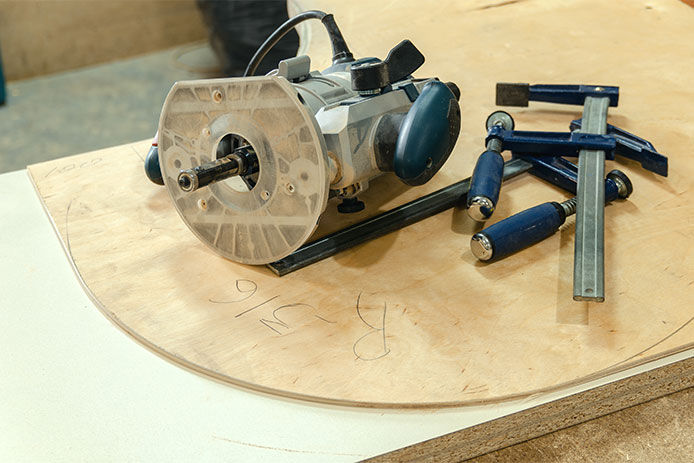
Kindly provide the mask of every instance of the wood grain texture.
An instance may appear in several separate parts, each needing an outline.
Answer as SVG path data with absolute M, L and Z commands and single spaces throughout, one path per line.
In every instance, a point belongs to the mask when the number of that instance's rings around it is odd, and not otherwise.
M 694 126 L 685 103 L 694 100 L 689 80 L 694 64 L 681 58 L 683 37 L 691 37 L 692 10 L 676 1 L 605 3 L 587 1 L 504 3 L 503 8 L 484 2 L 436 2 L 424 9 L 419 2 L 398 2 L 398 8 L 369 4 L 378 28 L 356 13 L 366 2 L 334 3 L 306 2 L 305 6 L 332 9 L 356 56 L 382 56 L 403 37 L 409 37 L 428 58 L 419 76 L 435 75 L 456 82 L 462 91 L 463 128 L 458 144 L 445 169 L 427 186 L 408 190 L 392 178 L 380 178 L 363 198 L 368 208 L 354 218 L 338 217 L 331 202 L 318 233 L 328 232 L 468 176 L 483 144 L 485 118 L 492 110 L 495 81 L 584 82 L 622 86 L 621 106 L 610 113 L 609 121 L 652 140 L 671 160 L 670 178 L 658 178 L 630 162 L 608 162 L 607 170 L 618 167 L 630 176 L 636 189 L 630 200 L 609 206 L 606 211 L 606 301 L 602 304 L 572 302 L 573 219 L 549 240 L 493 265 L 477 264 L 467 245 L 476 228 L 461 209 L 446 212 L 280 279 L 262 267 L 242 266 L 218 257 L 196 240 L 177 216 L 165 191 L 148 183 L 141 170 L 147 143 L 143 142 L 31 166 L 29 172 L 84 283 L 105 313 L 134 337 L 166 357 L 196 371 L 230 383 L 292 397 L 349 405 L 415 407 L 489 403 L 554 390 L 692 347 L 694 343 L 694 254 L 693 164 L 687 151 L 694 141 Z M 495 221 L 540 202 L 565 199 L 566 194 L 527 175 L 504 186 Z M 566 130 L 570 120 L 580 116 L 580 108 L 541 105 L 513 112 L 518 129 Z M 317 67 L 327 59 L 324 37 L 315 30 L 308 49 Z M 597 7 L 618 20 L 618 26 L 592 13 Z
M 689 359 L 616 381 L 471 427 L 463 429 L 372 458 L 369 462 L 404 462 L 408 461 L 429 462 L 466 460 L 502 448 L 509 449 L 481 457 L 479 462 L 494 461 L 501 455 L 500 461 L 533 461 L 544 462 L 557 460 L 529 456 L 535 451 L 532 446 L 513 445 L 611 413 L 624 409 L 634 404 L 662 396 L 694 386 L 694 358 Z M 580 441 L 586 448 L 582 455 L 590 451 L 591 439 L 584 436 Z M 563 461 L 592 461 L 587 458 L 575 457 L 576 452 Z M 686 449 L 687 445 L 670 449 L 672 454 Z M 674 461 L 669 459 L 643 459 L 634 461 Z M 603 455 L 599 455 L 596 461 L 604 461 Z
M 5 75 L 8 81 L 57 72 L 110 61 L 201 40 L 207 37 L 207 32 L 194 0 L 119 0 L 115 1 L 95 0 L 5 0 L 0 3 L 0 42 Z
M 592 461 L 605 463 L 640 462 L 690 463 L 694 454 L 694 387 L 660 398 L 544 436 L 472 459 L 467 463 L 513 463 L 521 461 L 530 461 L 538 463 L 568 463 Z

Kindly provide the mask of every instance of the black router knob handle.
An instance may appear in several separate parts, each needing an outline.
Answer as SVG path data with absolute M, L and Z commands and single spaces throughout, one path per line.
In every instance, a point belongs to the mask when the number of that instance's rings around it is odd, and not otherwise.
M 356 63 L 350 68 L 352 84 L 352 88 L 357 91 L 371 91 L 381 89 L 391 84 L 402 80 L 413 73 L 424 63 L 425 59 L 421 52 L 407 39 L 401 42 L 391 50 L 384 61 L 376 60 L 360 63 Z

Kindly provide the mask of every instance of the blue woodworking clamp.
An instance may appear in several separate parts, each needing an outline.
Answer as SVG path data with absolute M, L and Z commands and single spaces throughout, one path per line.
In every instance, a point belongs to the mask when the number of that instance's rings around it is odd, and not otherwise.
M 667 176 L 667 158 L 657 152 L 650 142 L 610 124 L 605 135 L 580 132 L 581 119 L 572 121 L 568 132 L 519 131 L 513 130 L 514 123 L 510 115 L 500 110 L 490 115 L 487 121 L 486 151 L 480 156 L 473 172 L 470 190 L 468 197 L 468 212 L 472 218 L 478 221 L 484 221 L 491 217 L 497 203 L 501 186 L 501 174 L 503 167 L 502 151 L 508 150 L 518 154 L 576 157 L 581 150 L 597 150 L 604 151 L 607 159 L 614 159 L 615 154 L 640 162 L 643 167 L 660 175 Z M 583 104 L 580 98 L 600 94 L 608 98 L 611 106 L 616 106 L 619 94 L 618 87 L 581 85 L 553 85 L 497 84 L 497 104 L 528 105 L 528 100 L 570 104 Z
M 604 177 L 604 161 L 618 155 L 637 161 L 646 169 L 663 176 L 668 176 L 667 158 L 657 152 L 650 142 L 615 126 L 606 124 L 607 108 L 618 104 L 619 88 L 610 86 L 582 85 L 539 85 L 498 83 L 497 88 L 497 105 L 527 106 L 529 101 L 540 101 L 564 104 L 584 104 L 583 118 L 570 122 L 570 132 L 515 131 L 512 117 L 504 111 L 493 112 L 487 120 L 486 150 L 479 158 L 472 175 L 467 204 L 469 216 L 478 221 L 485 221 L 494 213 L 499 197 L 503 167 L 502 151 L 509 150 L 514 158 L 521 159 L 532 164 L 531 173 L 576 194 L 576 197 L 562 203 L 545 203 L 510 217 L 474 235 L 471 242 L 472 251 L 480 260 L 487 261 L 501 258 L 535 243 L 554 233 L 569 215 L 577 212 L 574 269 L 574 300 L 604 301 L 603 248 L 604 204 L 618 198 L 627 198 L 633 189 L 629 180 L 622 171 L 613 171 Z M 563 157 L 579 157 L 578 167 Z

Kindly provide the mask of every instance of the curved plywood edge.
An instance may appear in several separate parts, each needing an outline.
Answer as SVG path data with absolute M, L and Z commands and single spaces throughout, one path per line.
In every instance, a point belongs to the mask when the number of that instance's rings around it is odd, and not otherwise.
M 693 223 L 694 167 L 688 152 L 694 141 L 694 123 L 681 104 L 694 98 L 688 76 L 694 74 L 694 63 L 677 55 L 684 37 L 691 36 L 692 12 L 684 5 L 663 0 L 648 3 L 558 2 L 437 2 L 437 8 L 423 9 L 418 2 L 399 2 L 397 8 L 360 2 L 300 2 L 305 7 L 332 11 L 356 56 L 382 56 L 404 37 L 410 38 L 428 58 L 418 75 L 456 81 L 462 92 L 462 133 L 446 168 L 426 186 L 408 189 L 387 175 L 373 182 L 364 198 L 368 208 L 354 218 L 337 215 L 331 202 L 317 233 L 326 233 L 467 177 L 483 144 L 483 123 L 493 107 L 494 82 L 597 83 L 622 86 L 621 106 L 610 111 L 608 121 L 650 139 L 671 161 L 669 178 L 659 178 L 629 161 L 608 162 L 607 169 L 620 168 L 631 177 L 635 190 L 630 200 L 610 205 L 606 211 L 606 303 L 598 304 L 572 302 L 573 222 L 571 218 L 555 236 L 502 262 L 482 266 L 471 256 L 467 242 L 476 229 L 462 210 L 451 210 L 279 279 L 265 268 L 240 265 L 220 258 L 195 239 L 175 212 L 164 190 L 149 184 L 141 171 L 146 142 L 30 166 L 30 174 L 79 276 L 101 310 L 135 339 L 168 359 L 211 378 L 272 394 L 333 404 L 379 407 L 436 407 L 494 403 L 573 386 L 692 347 L 694 339 Z M 505 184 L 494 221 L 544 201 L 565 199 L 567 194 L 526 175 Z M 512 112 L 520 129 L 566 130 L 569 121 L 580 116 L 580 108 L 541 105 Z M 319 46 L 325 38 L 315 23 L 307 23 L 313 32 L 308 48 L 316 67 L 328 58 L 329 49 Z M 593 14 L 596 9 L 619 18 L 619 27 L 605 27 Z M 352 13 L 369 6 L 369 17 Z

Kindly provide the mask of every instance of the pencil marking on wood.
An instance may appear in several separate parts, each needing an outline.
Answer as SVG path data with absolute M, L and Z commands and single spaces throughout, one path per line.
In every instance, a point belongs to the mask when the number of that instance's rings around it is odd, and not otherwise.
M 270 450 L 288 452 L 294 453 L 313 454 L 325 455 L 344 456 L 367 457 L 368 455 L 361 454 L 343 453 L 330 452 L 318 451 L 304 450 L 284 448 L 278 447 L 267 446 L 239 441 L 218 436 L 214 435 L 210 435 L 215 439 L 221 440 L 240 445 Z
M 314 315 L 314 317 L 319 319 L 327 323 L 335 324 L 338 322 L 334 321 L 331 321 L 324 318 L 319 315 Z
M 73 260 L 74 262 L 74 257 L 72 253 L 70 240 L 69 229 L 69 215 L 72 203 L 74 200 L 74 198 L 69 201 L 69 202 L 66 209 L 65 226 L 65 232 L 66 242 L 68 253 Z
M 258 321 L 281 336 L 283 333 L 271 325 L 275 325 L 287 329 L 291 329 L 291 326 L 277 315 L 279 311 L 292 308 L 307 308 L 317 312 L 315 307 L 309 304 L 303 303 L 292 303 L 283 305 L 273 310 L 272 317 L 275 320 L 270 320 L 262 318 Z M 316 314 L 313 314 L 314 317 L 326 323 L 335 323 L 337 322 L 328 320 Z
M 255 306 L 252 307 L 235 315 L 235 318 L 237 318 L 256 309 L 269 302 L 279 297 L 279 295 L 276 295 Z
M 144 163 L 144 159 L 138 152 L 135 148 L 135 147 L 131 145 L 131 148 L 132 150 L 143 163 Z
M 236 303 L 244 301 L 250 298 L 256 293 L 257 289 L 257 285 L 254 281 L 247 279 L 237 279 L 235 282 L 235 286 L 236 290 L 240 293 L 251 293 L 247 295 L 238 299 L 228 300 L 217 300 L 211 298 L 207 300 L 212 303 L 219 304 L 225 304 Z M 243 290 L 240 285 L 242 282 L 252 285 L 252 289 Z
M 472 9 L 472 11 L 479 10 L 484 10 L 496 8 L 511 5 L 521 2 L 525 0 L 507 0 L 509 1 L 504 1 L 499 3 L 495 3 L 486 5 L 476 8 Z
M 637 353 L 611 366 L 610 368 L 620 365 L 629 361 L 643 354 L 653 348 L 664 342 L 682 330 L 693 321 L 694 321 L 694 317 L 692 317 L 682 325 L 671 333 L 663 338 L 657 342 Z
M 47 178 L 52 175 L 57 174 L 61 174 L 77 169 L 83 169 L 92 167 L 98 164 L 102 161 L 102 158 L 96 157 L 78 164 L 73 162 L 59 167 L 57 166 L 53 168 L 46 173 L 43 178 Z
M 372 329 L 356 340 L 353 345 L 353 352 L 356 358 L 361 360 L 368 361 L 377 360 L 384 357 L 390 353 L 390 349 L 387 347 L 386 334 L 386 322 L 387 304 L 384 300 L 380 329 L 374 326 L 365 320 L 361 312 L 361 308 L 360 306 L 362 293 L 359 293 L 356 304 L 356 311 L 358 316 L 363 323 Z M 374 334 L 379 334 L 380 332 L 382 343 L 382 352 L 374 356 L 365 356 L 360 354 L 357 346 L 365 339 Z

